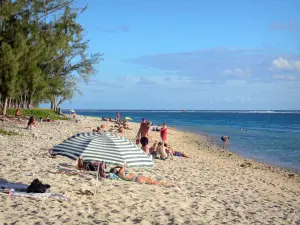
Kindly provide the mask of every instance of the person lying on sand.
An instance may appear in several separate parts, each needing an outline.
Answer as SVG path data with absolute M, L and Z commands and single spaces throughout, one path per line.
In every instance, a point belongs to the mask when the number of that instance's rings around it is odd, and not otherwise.
M 165 143 L 165 145 L 164 143 L 166 153 L 171 156 L 172 160 L 174 155 L 175 156 L 189 158 L 187 155 L 181 152 L 175 151 L 169 146 L 171 145 L 169 145 Z
M 92 132 L 100 132 L 101 130 L 100 126 L 99 128 L 98 126 L 97 129 L 93 129 Z
M 108 121 L 106 122 L 110 121 L 111 118 L 106 118 L 102 117 L 102 121 Z
M 27 129 L 32 129 L 32 126 L 36 127 L 37 128 L 38 128 L 37 123 L 33 116 L 32 115 L 29 119 L 27 126 Z
M 129 130 L 134 130 L 131 128 L 129 128 L 129 125 L 127 121 L 123 123 L 123 128 Z
M 50 116 L 48 115 L 45 117 L 47 118 L 42 121 L 47 122 L 54 122 L 54 120 L 50 119 Z
M 140 175 L 136 175 L 133 173 L 128 173 L 130 172 L 126 169 L 125 162 L 123 166 L 124 167 L 119 166 L 115 167 L 110 170 L 110 173 L 114 173 L 115 174 L 121 179 L 127 181 L 131 181 L 136 182 L 142 184 L 150 184 L 164 186 L 167 184 L 160 182 L 154 179 Z
M 123 134 L 124 132 L 124 128 L 122 127 L 121 126 L 118 130 L 118 132 Z
M 116 120 L 113 120 L 110 116 L 108 119 L 109 122 L 116 122 Z

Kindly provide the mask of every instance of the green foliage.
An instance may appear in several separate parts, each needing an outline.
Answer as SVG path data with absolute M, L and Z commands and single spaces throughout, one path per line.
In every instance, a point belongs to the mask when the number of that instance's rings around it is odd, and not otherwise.
M 3 135 L 18 135 L 18 133 L 11 131 L 7 131 L 3 129 L 0 128 L 0 134 Z
M 42 102 L 51 102 L 52 109 L 56 109 L 63 101 L 71 99 L 76 90 L 78 92 L 78 84 L 79 80 L 87 81 L 95 70 L 95 66 L 101 59 L 101 54 L 88 54 L 87 51 L 89 42 L 83 39 L 84 28 L 77 21 L 78 15 L 86 9 L 72 9 L 73 0 L 34 0 L 30 1 L 18 0 L 0 0 L 0 97 L 4 114 L 6 111 L 6 104 L 12 104 L 27 108 L 29 104 L 37 105 Z
M 69 118 L 62 116 L 58 115 L 54 110 L 46 109 L 22 109 L 22 115 L 25 116 L 33 116 L 37 119 L 39 119 L 41 116 L 44 120 L 48 115 L 50 118 L 50 119 L 57 120 L 69 120 Z M 16 111 L 16 109 L 8 109 L 7 112 L 8 115 L 10 115 L 14 116 Z

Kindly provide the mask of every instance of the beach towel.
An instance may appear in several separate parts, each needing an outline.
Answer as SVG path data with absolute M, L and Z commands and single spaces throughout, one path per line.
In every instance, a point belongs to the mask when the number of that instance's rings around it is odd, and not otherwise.
M 122 180 L 118 177 L 120 176 L 117 176 L 117 175 L 113 173 L 109 173 L 108 178 L 112 180 Z
M 59 200 L 66 201 L 70 201 L 70 198 L 64 195 L 56 193 L 32 193 L 18 192 L 14 192 L 9 195 L 22 197 L 35 198 L 53 198 Z
M 29 186 L 21 183 L 12 183 L 4 181 L 5 182 L 1 181 L 3 182 L 0 182 L 0 189 L 14 189 L 20 191 L 18 190 L 22 191 L 21 190 L 23 191 L 24 190 L 26 191 L 28 187 Z

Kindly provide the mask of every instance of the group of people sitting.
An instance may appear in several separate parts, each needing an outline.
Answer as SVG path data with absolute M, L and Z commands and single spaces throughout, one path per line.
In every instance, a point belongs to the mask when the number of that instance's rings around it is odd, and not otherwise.
M 99 128 L 98 126 L 97 128 L 92 130 L 92 132 L 102 132 L 100 131 L 105 132 L 107 131 L 103 129 L 106 127 L 106 124 L 101 124 Z
M 171 146 L 166 143 L 159 142 L 155 141 L 155 143 L 150 147 L 150 151 L 149 152 L 153 157 L 154 158 L 158 159 L 159 158 L 163 160 L 165 160 L 169 157 L 172 159 L 174 159 L 174 156 L 181 157 L 189 158 L 188 157 L 187 155 L 183 153 L 178 151 L 174 151 L 171 147 Z
M 133 129 L 129 127 L 129 124 L 127 120 L 117 121 L 118 120 L 113 120 L 110 118 L 106 118 L 102 117 L 102 121 L 113 122 L 115 123 L 115 125 L 111 127 L 108 131 L 111 132 L 117 132 L 123 134 L 125 129 L 130 130 L 132 130 Z M 101 124 L 99 128 L 98 126 L 97 128 L 92 130 L 92 132 L 106 132 L 105 128 L 107 127 L 107 124 Z
M 155 130 L 157 129 L 153 129 L 152 122 L 148 120 L 147 122 L 145 118 L 143 118 L 137 135 L 136 143 L 137 145 L 141 144 L 142 145 L 141 149 L 145 151 L 145 153 L 146 153 L 153 156 L 153 158 L 159 158 L 163 160 L 165 160 L 169 157 L 174 160 L 174 156 L 187 157 L 185 158 L 189 157 L 185 154 L 181 152 L 175 151 L 171 148 L 171 146 L 167 144 L 167 140 L 168 128 L 166 124 L 166 122 L 164 122 L 162 127 L 160 128 L 159 128 L 161 140 L 161 142 L 154 141 L 156 142 L 150 147 L 149 142 L 149 141 L 152 137 L 150 136 L 150 132 L 153 130 L 157 131 Z
M 32 129 L 32 127 L 38 128 L 37 122 L 35 118 L 33 117 L 35 116 L 31 116 L 28 121 L 27 125 L 27 129 Z M 53 123 L 55 121 L 51 119 L 50 120 L 50 116 L 48 114 L 44 120 L 43 117 L 40 117 L 40 122 L 49 122 Z

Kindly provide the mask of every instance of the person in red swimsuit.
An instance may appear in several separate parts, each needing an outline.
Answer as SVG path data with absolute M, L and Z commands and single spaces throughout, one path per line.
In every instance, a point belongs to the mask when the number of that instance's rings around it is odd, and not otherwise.
M 163 147 L 162 151 L 164 152 L 162 152 L 165 156 L 166 154 L 164 145 L 167 143 L 167 135 L 168 129 L 166 123 L 167 122 L 164 122 L 162 128 L 160 130 L 160 134 L 162 141 L 162 149 Z

